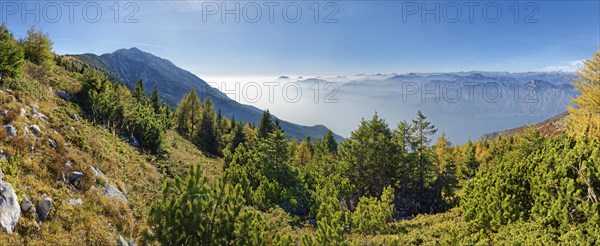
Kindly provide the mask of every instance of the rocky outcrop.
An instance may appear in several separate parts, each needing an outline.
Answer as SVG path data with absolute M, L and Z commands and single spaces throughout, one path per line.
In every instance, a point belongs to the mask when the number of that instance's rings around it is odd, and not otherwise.
M 97 184 L 103 187 L 103 192 L 105 196 L 112 198 L 118 199 L 123 201 L 126 202 L 128 201 L 126 195 L 120 190 L 116 186 L 109 184 L 108 180 L 105 174 L 99 169 L 95 167 L 91 166 L 92 171 L 96 177 L 96 184 Z
M 21 210 L 18 201 L 17 196 L 11 184 L 7 182 L 0 180 L 0 226 L 4 229 L 9 233 L 11 233 L 15 227 L 21 215 Z
M 116 186 L 108 184 L 106 184 L 104 188 L 104 194 L 108 197 L 109 197 L 121 200 L 125 202 L 127 202 L 127 198 Z

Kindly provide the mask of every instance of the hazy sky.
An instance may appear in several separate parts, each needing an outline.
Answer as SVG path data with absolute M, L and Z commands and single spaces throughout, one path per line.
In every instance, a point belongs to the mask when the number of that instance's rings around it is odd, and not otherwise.
M 89 1 L 75 4 L 71 1 L 11 1 L 1 0 L 0 5 L 0 17 L 17 36 L 23 36 L 29 26 L 34 25 L 49 33 L 54 42 L 54 50 L 60 54 L 89 53 L 100 54 L 134 46 L 165 58 L 205 79 L 214 80 L 230 77 L 264 77 L 283 75 L 350 75 L 360 73 L 433 72 L 484 70 L 505 71 L 573 70 L 580 60 L 591 57 L 600 43 L 600 1 L 536 1 L 530 2 L 504 1 L 488 2 L 434 1 L 419 2 L 403 1 L 289 1 L 279 2 L 247 1 Z

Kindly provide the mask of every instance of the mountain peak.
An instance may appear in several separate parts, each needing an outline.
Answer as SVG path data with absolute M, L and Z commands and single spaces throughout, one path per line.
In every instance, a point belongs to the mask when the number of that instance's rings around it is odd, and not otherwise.
M 91 54 L 73 56 L 95 67 L 99 70 L 105 71 L 112 76 L 112 79 L 121 82 L 130 88 L 134 88 L 138 80 L 142 79 L 145 88 L 152 88 L 156 87 L 165 103 L 172 107 L 176 106 L 190 89 L 194 88 L 202 100 L 209 96 L 217 109 L 221 109 L 224 117 L 235 117 L 249 123 L 257 123 L 262 115 L 262 110 L 255 107 L 238 103 L 217 89 L 210 86 L 203 80 L 190 72 L 178 67 L 168 60 L 143 51 L 135 47 L 127 49 L 120 49 L 114 52 L 98 56 Z M 294 137 L 298 139 L 303 139 L 307 136 L 319 138 L 324 137 L 328 130 L 326 127 L 310 127 L 295 124 L 281 120 L 281 125 L 289 137 Z M 343 139 L 336 135 L 336 139 Z M 314 82 L 320 80 L 316 78 Z
M 154 56 L 152 54 L 145 52 L 136 47 L 132 47 L 128 49 L 125 48 L 117 50 L 111 54 L 141 54 Z
M 480 73 L 472 73 L 474 74 L 470 74 L 466 76 L 466 78 L 471 79 L 483 79 L 487 77 Z
M 528 82 L 527 83 L 528 86 L 533 86 L 537 88 L 541 88 L 554 87 L 554 85 L 544 80 L 541 80 L 535 79 Z

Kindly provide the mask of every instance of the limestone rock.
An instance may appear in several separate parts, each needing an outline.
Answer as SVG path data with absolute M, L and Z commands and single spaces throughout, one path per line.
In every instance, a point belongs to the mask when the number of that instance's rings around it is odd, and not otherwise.
M 11 184 L 0 180 L 0 226 L 5 229 L 8 233 L 12 233 L 21 215 L 21 210 L 18 201 L 17 196 Z

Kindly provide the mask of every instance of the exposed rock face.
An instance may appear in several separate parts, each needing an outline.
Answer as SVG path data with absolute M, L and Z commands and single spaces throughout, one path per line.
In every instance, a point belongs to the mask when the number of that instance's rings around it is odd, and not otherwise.
M 52 199 L 48 197 L 45 198 L 37 204 L 37 213 L 41 221 L 46 220 L 48 219 L 49 213 L 51 209 L 52 205 Z
M 21 215 L 21 210 L 18 201 L 17 196 L 11 184 L 0 180 L 0 226 L 5 229 L 8 233 L 12 233 Z

